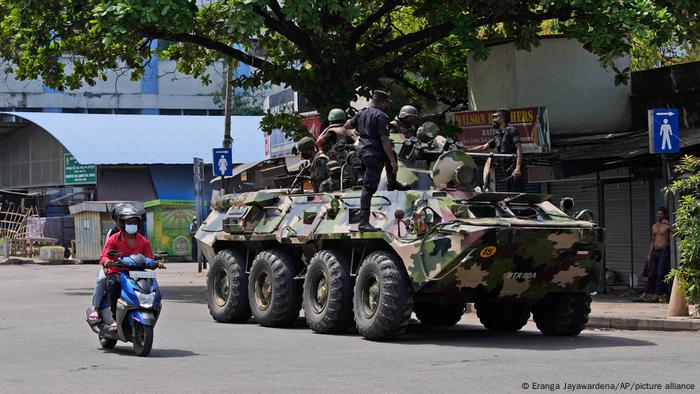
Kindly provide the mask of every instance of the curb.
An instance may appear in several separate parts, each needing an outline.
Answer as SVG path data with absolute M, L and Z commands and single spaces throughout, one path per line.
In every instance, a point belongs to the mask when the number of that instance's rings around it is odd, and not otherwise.
M 671 317 L 660 319 L 646 319 L 624 318 L 590 316 L 586 328 L 614 329 L 625 330 L 641 330 L 664 331 L 700 331 L 700 319 L 685 317 Z
M 67 259 L 55 261 L 49 261 L 36 259 L 17 257 L 11 257 L 6 259 L 0 260 L 0 265 L 23 265 L 27 264 L 38 265 L 70 265 L 81 264 L 75 260 L 71 259 Z

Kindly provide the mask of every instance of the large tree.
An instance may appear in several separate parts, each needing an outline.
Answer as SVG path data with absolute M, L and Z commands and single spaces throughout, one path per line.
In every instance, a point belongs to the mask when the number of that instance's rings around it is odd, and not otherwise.
M 345 105 L 359 93 L 392 81 L 423 97 L 453 105 L 466 100 L 466 61 L 469 53 L 481 59 L 489 55 L 484 41 L 495 38 L 513 39 L 519 48 L 527 49 L 536 44 L 546 22 L 554 32 L 579 40 L 588 51 L 598 54 L 604 66 L 613 66 L 613 59 L 628 53 L 634 37 L 643 37 L 648 45 L 661 47 L 669 42 L 695 42 L 700 36 L 700 1 L 691 0 L 284 0 L 0 0 L 0 54 L 19 78 L 42 78 L 48 86 L 61 89 L 78 87 L 84 82 L 91 84 L 108 69 L 126 67 L 134 70 L 133 78 L 138 78 L 145 63 L 159 48 L 152 44 L 155 39 L 173 43 L 158 54 L 178 61 L 178 70 L 206 79 L 206 66 L 226 56 L 256 69 L 252 76 L 237 78 L 237 85 L 249 87 L 265 82 L 282 83 L 304 92 L 313 105 L 323 110 L 336 105 Z M 65 56 L 73 62 L 71 67 L 65 67 Z

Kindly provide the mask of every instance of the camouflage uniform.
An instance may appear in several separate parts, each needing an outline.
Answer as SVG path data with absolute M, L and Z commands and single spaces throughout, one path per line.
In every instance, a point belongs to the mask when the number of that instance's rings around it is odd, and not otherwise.
M 332 160 L 327 163 L 327 169 L 329 174 L 329 178 L 323 181 L 320 186 L 319 189 L 320 192 L 332 192 L 340 190 L 340 176 L 341 168 L 338 162 L 334 160 Z
M 346 151 L 348 146 L 352 146 L 355 142 L 351 132 L 345 129 L 342 124 L 330 124 L 321 134 L 324 138 L 324 142 L 320 149 L 328 156 L 330 160 L 344 161 L 347 155 Z
M 311 161 L 310 166 L 310 176 L 314 191 L 318 192 L 320 186 L 322 182 L 328 178 L 328 173 L 327 169 L 328 157 L 324 153 L 319 151 L 314 157 Z
M 408 126 L 397 116 L 389 123 L 389 127 L 390 133 L 399 133 L 403 134 L 407 137 L 416 136 L 416 130 L 415 126 Z

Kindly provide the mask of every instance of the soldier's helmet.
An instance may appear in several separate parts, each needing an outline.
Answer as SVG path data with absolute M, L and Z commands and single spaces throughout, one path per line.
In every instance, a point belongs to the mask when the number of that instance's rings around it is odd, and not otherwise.
M 328 121 L 332 123 L 335 122 L 343 122 L 346 120 L 346 116 L 345 112 L 341 109 L 337 108 L 334 108 L 329 112 L 328 117 Z
M 302 152 L 306 151 L 315 147 L 315 142 L 313 138 L 306 136 L 308 137 L 304 137 L 297 142 L 296 146 L 298 151 Z
M 398 117 L 402 119 L 408 116 L 418 116 L 418 112 L 416 108 L 414 106 L 408 105 L 404 105 L 400 110 Z
M 332 175 L 336 175 L 340 174 L 340 162 L 339 164 L 336 160 L 332 160 L 327 163 L 326 166 L 327 170 L 328 168 L 328 173 Z
M 422 142 L 428 142 L 432 141 L 439 131 L 438 125 L 433 122 L 429 121 L 422 124 L 418 129 L 416 135 L 418 139 Z

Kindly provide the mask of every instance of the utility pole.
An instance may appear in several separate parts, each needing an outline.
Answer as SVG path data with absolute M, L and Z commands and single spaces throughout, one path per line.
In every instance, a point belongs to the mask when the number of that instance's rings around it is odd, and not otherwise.
M 223 148 L 231 148 L 232 143 L 231 132 L 231 123 L 232 89 L 231 83 L 232 65 L 232 61 L 230 57 L 226 57 L 224 65 L 225 90 L 224 113 L 224 131 Z M 228 192 L 228 182 L 223 175 L 221 178 L 221 193 L 222 195 Z

